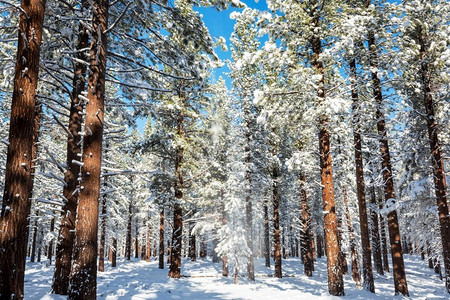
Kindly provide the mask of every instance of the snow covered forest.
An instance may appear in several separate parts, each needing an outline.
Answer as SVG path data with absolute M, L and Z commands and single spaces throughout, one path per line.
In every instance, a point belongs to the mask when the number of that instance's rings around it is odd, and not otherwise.
M 450 299 L 450 219 L 447 196 L 450 165 L 450 6 L 449 0 L 266 0 L 263 9 L 252 0 L 0 0 L 0 185 L 1 193 L 0 242 L 0 299 L 248 299 L 317 298 L 390 299 L 395 295 L 417 299 Z M 234 29 L 230 37 L 212 36 L 200 12 L 212 8 L 229 17 Z M 231 53 L 227 60 L 217 53 Z

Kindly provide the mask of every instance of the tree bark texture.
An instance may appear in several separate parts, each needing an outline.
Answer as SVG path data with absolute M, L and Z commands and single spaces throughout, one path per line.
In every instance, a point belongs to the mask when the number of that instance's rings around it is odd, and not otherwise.
M 48 265 L 50 265 L 52 264 L 53 250 L 53 242 L 54 244 L 53 237 L 49 242 L 47 256 L 48 261 Z M 53 216 L 50 222 L 50 233 L 53 233 L 54 231 L 55 224 L 55 220 Z
M 71 273 L 69 299 L 80 299 L 87 300 L 96 298 L 97 263 L 98 241 L 98 219 L 100 188 L 100 182 L 104 117 L 105 83 L 107 52 L 107 42 L 106 31 L 108 27 L 108 16 L 109 0 L 94 0 L 93 5 L 93 20 L 90 53 L 90 72 L 88 82 L 88 97 L 89 101 L 86 106 L 85 133 L 83 143 L 83 164 L 81 174 L 81 182 L 77 212 L 77 220 L 75 228 L 75 240 Z
M 332 175 L 332 163 L 330 149 L 330 138 L 328 128 L 328 116 L 322 114 L 319 118 L 319 147 L 321 174 L 322 194 L 324 217 L 325 245 L 327 258 L 328 278 L 328 289 L 330 294 L 336 296 L 344 295 L 344 286 L 342 270 L 340 266 L 340 250 L 338 242 L 337 219 L 335 205 L 333 180 Z M 321 40 L 316 34 L 311 40 L 311 44 L 314 55 L 313 62 L 317 74 L 321 76 L 319 83 L 319 88 L 317 92 L 318 97 L 321 102 L 325 100 L 324 75 L 324 68 L 320 56 L 322 52 Z M 319 18 L 315 16 L 314 20 L 316 28 L 319 28 Z
M 384 275 L 382 260 L 381 246 L 379 230 L 378 216 L 376 196 L 375 188 L 373 186 L 371 189 L 370 205 L 371 204 L 370 214 L 371 220 L 371 233 L 373 253 L 373 258 L 376 270 L 379 275 Z
M 131 260 L 132 244 L 132 201 L 129 202 L 128 214 L 127 233 L 125 245 L 125 252 L 126 260 Z
M 172 246 L 170 258 L 169 277 L 174 278 L 179 278 L 181 275 L 180 271 L 181 267 L 182 234 L 183 233 L 182 212 L 181 202 L 183 198 L 183 176 L 182 169 L 184 150 L 183 146 L 178 146 L 176 150 L 175 163 L 175 174 L 176 180 L 174 189 L 175 191 L 175 201 L 173 211 L 173 225 Z M 184 127 L 183 129 L 184 115 L 181 109 L 178 113 L 177 124 L 177 134 L 180 139 L 184 139 Z M 182 94 L 180 91 L 179 97 L 182 102 Z
M 32 186 L 32 176 L 34 172 L 33 149 L 37 136 L 35 120 L 36 102 L 36 92 L 38 77 L 40 49 L 46 0 L 27 0 L 20 3 L 21 11 L 19 22 L 19 28 L 13 92 L 11 107 L 10 124 L 3 199 L 0 222 L 0 299 L 23 299 L 23 294 L 25 263 L 28 238 L 28 218 L 30 213 L 31 203 L 30 199 Z
M 67 200 L 63 206 L 62 217 L 59 229 L 58 240 L 55 259 L 55 268 L 52 289 L 53 294 L 67 295 L 75 234 L 74 235 L 78 195 L 77 187 L 78 185 L 78 176 L 80 172 L 80 166 L 74 162 L 80 160 L 81 150 L 81 132 L 83 116 L 82 114 L 83 106 L 79 96 L 86 88 L 86 77 L 87 67 L 84 63 L 76 62 L 74 68 L 74 75 L 72 85 L 72 89 L 68 129 L 70 133 L 67 142 L 67 169 L 64 175 L 65 184 L 63 188 L 63 196 Z M 81 23 L 78 30 L 77 50 L 86 49 L 89 43 L 89 36 L 84 27 Z M 89 61 L 84 51 L 77 51 L 76 58 L 82 61 Z M 81 7 L 82 11 L 86 10 L 89 4 L 87 0 L 81 0 Z
M 350 73 L 352 84 L 352 92 L 351 90 L 352 103 L 353 119 L 352 117 L 354 142 L 355 160 L 356 182 L 358 205 L 360 225 L 362 252 L 363 284 L 363 288 L 373 293 L 375 292 L 373 273 L 371 259 L 371 249 L 369 231 L 369 227 L 367 209 L 365 190 L 365 184 L 363 167 L 362 144 L 362 138 L 359 130 L 360 124 L 359 97 L 357 89 L 356 61 L 354 58 L 350 60 Z
M 369 31 L 368 35 L 369 57 L 372 70 L 372 80 L 374 97 L 377 105 L 376 113 L 377 127 L 379 137 L 381 160 L 382 158 L 382 172 L 384 183 L 384 190 L 385 200 L 392 207 L 395 203 L 394 185 L 392 175 L 389 146 L 387 136 L 385 119 L 382 110 L 382 104 L 383 100 L 381 83 L 376 71 L 378 69 L 377 52 L 375 36 L 373 31 Z M 398 218 L 397 213 L 395 209 L 391 209 L 387 216 L 393 268 L 395 294 L 409 295 L 407 284 L 403 257 Z
M 443 155 L 441 147 L 441 142 L 439 138 L 439 127 L 436 121 L 435 111 L 433 97 L 431 89 L 432 83 L 429 68 L 427 37 L 425 35 L 425 29 L 422 28 L 419 40 L 420 47 L 422 84 L 424 94 L 423 99 L 427 120 L 428 138 L 429 136 L 431 158 L 436 199 L 443 252 L 444 269 L 446 277 L 446 290 L 450 294 L 450 219 L 447 198 L 447 189 Z
M 309 213 L 309 207 L 307 202 L 306 183 L 306 178 L 302 172 L 300 175 L 300 188 L 301 206 L 302 210 L 301 215 L 301 248 L 302 260 L 304 264 L 304 274 L 309 277 L 312 276 L 313 268 L 313 256 L 311 246 L 310 220 Z
M 383 269 L 385 272 L 389 272 L 388 249 L 387 251 L 387 239 L 386 235 L 385 222 L 383 217 L 382 214 L 379 214 L 380 234 L 382 251 L 383 263 Z M 382 209 L 383 203 L 382 196 L 380 195 L 378 199 L 379 210 L 380 209 Z

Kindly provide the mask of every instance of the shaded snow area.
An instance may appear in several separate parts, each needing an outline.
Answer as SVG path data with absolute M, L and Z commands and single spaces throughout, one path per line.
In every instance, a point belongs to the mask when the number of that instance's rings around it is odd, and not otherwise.
M 256 264 L 256 283 L 250 283 L 246 278 L 239 278 L 239 285 L 234 285 L 232 276 L 224 279 L 221 275 L 221 264 L 214 264 L 209 260 L 193 262 L 183 260 L 182 274 L 187 276 L 179 279 L 171 279 L 167 277 L 167 268 L 163 270 L 158 269 L 158 264 L 155 260 L 148 262 L 137 260 L 127 262 L 120 259 L 117 268 L 111 268 L 107 261 L 106 266 L 106 272 L 99 273 L 97 295 L 99 299 L 113 300 L 118 299 L 192 299 L 196 300 L 209 299 L 255 299 L 259 300 L 268 299 L 272 300 L 283 299 L 342 299 L 342 297 L 331 297 L 327 292 L 326 259 L 321 259 L 316 262 L 314 276 L 309 278 L 303 275 L 303 267 L 299 259 L 291 258 L 283 261 L 283 273 L 285 277 L 281 279 L 270 277 L 274 270 L 264 267 L 264 260 L 258 260 Z M 419 256 L 413 256 L 405 255 L 405 263 L 407 270 L 407 278 L 411 299 L 450 299 L 445 292 L 444 284 L 433 270 L 428 268 L 425 261 L 421 261 Z M 28 263 L 25 280 L 25 299 L 66 299 L 66 297 L 49 294 L 52 278 L 53 267 L 48 267 L 43 263 Z M 392 275 L 380 276 L 375 274 L 376 295 L 363 291 L 356 287 L 349 275 L 345 276 L 345 298 L 352 299 L 393 299 L 394 289 Z M 404 297 L 395 297 L 400 300 Z

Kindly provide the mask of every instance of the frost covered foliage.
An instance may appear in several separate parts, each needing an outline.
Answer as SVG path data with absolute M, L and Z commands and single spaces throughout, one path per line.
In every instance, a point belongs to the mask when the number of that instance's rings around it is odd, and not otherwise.
M 246 237 L 246 227 L 245 214 L 241 213 L 245 211 L 245 197 L 244 197 L 246 188 L 245 183 L 245 165 L 238 160 L 228 164 L 228 168 L 231 172 L 227 182 L 227 192 L 225 195 L 225 215 L 226 222 L 219 231 L 218 233 L 220 241 L 215 250 L 221 255 L 226 255 L 230 269 L 233 266 L 235 274 L 242 272 L 246 265 L 251 252 L 247 244 Z M 238 144 L 234 144 L 234 149 L 243 148 Z

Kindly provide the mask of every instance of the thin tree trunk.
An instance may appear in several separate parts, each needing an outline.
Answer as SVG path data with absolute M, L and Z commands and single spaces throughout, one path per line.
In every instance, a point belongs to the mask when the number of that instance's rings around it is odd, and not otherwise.
M 196 241 L 196 235 L 192 233 L 192 227 L 189 232 L 189 257 L 191 261 L 196 261 L 197 256 Z
M 389 263 L 388 259 L 387 242 L 386 234 L 385 223 L 383 216 L 379 213 L 380 233 L 381 243 L 383 262 L 383 269 L 385 272 L 389 272 Z M 378 199 L 379 209 L 381 209 L 383 204 L 382 203 L 382 196 L 380 195 Z
M 388 202 L 389 206 L 393 206 L 396 200 L 394 190 L 390 157 L 389 147 L 384 116 L 382 110 L 382 104 L 383 100 L 381 83 L 375 70 L 378 70 L 377 52 L 375 37 L 373 31 L 369 31 L 368 36 L 368 40 L 370 64 L 372 71 L 372 75 L 373 91 L 377 106 L 376 112 L 377 128 L 379 136 L 380 150 L 382 161 L 382 171 L 384 183 L 384 187 L 385 201 Z M 409 295 L 407 284 L 401 243 L 400 232 L 397 213 L 396 209 L 391 209 L 387 216 L 388 221 L 389 235 L 393 268 L 395 294 Z M 371 1 L 367 0 L 367 6 Z
M 269 228 L 269 221 L 268 208 L 267 201 L 265 201 L 264 204 L 264 246 L 265 266 L 269 268 L 270 268 L 270 241 L 269 237 L 270 233 Z
M 376 196 L 374 186 L 371 189 L 371 199 L 370 197 L 371 210 L 370 214 L 371 218 L 371 233 L 373 253 L 373 258 L 376 270 L 379 275 L 384 275 L 383 268 L 382 260 L 381 247 L 379 231 L 378 217 L 377 206 Z
M 135 236 L 135 240 L 133 241 L 135 241 L 134 245 L 135 243 L 134 251 L 135 249 L 135 253 L 134 257 L 136 258 L 139 258 L 139 245 L 140 247 L 139 240 L 139 231 L 138 224 L 136 224 Z
M 93 5 L 93 13 L 92 38 L 90 50 L 90 72 L 88 82 L 88 97 L 89 101 L 86 106 L 86 130 L 83 142 L 83 165 L 81 173 L 81 185 L 77 210 L 77 216 L 74 251 L 70 283 L 69 299 L 80 299 L 87 300 L 96 298 L 97 263 L 98 233 L 98 216 L 100 189 L 100 181 L 102 150 L 104 110 L 105 90 L 105 80 L 107 53 L 107 42 L 106 31 L 108 27 L 108 16 L 109 0 L 94 0 Z
M 116 267 L 117 265 L 117 241 L 116 237 L 112 237 L 112 254 L 111 263 L 111 267 Z
M 357 89 L 356 61 L 354 58 L 350 60 L 350 69 L 352 84 L 352 103 L 353 117 L 352 119 L 353 127 L 355 159 L 356 183 L 358 204 L 360 225 L 362 252 L 363 284 L 363 288 L 368 291 L 375 293 L 375 289 L 371 259 L 371 249 L 369 231 L 365 190 L 365 184 L 363 167 L 362 146 L 362 138 L 359 131 L 360 123 L 359 97 Z
M 307 201 L 306 187 L 306 181 L 305 177 L 302 172 L 300 175 L 300 192 L 302 213 L 301 216 L 301 229 L 302 233 L 301 238 L 301 248 L 302 260 L 304 264 L 304 274 L 309 277 L 312 276 L 313 266 L 314 262 L 313 261 L 313 256 L 311 246 L 311 242 L 310 223 L 311 221 L 309 215 L 309 209 Z
M 30 0 L 21 2 L 21 12 L 19 22 L 19 28 L 13 92 L 11 108 L 10 124 L 6 165 L 3 200 L 0 221 L 0 299 L 23 299 L 24 276 L 27 246 L 28 242 L 28 218 L 30 214 L 34 166 L 34 147 L 37 141 L 36 120 L 36 91 L 38 78 L 40 49 L 46 0 Z
M 274 236 L 274 259 L 275 273 L 275 277 L 282 278 L 282 262 L 281 258 L 280 239 L 280 231 L 279 210 L 279 206 L 278 183 L 278 171 L 277 167 L 273 167 L 272 179 L 273 183 L 273 214 Z
M 82 112 L 83 107 L 80 100 L 79 96 L 86 88 L 86 78 L 87 66 L 83 63 L 79 62 L 75 64 L 71 98 L 68 129 L 70 133 L 67 142 L 67 169 L 64 176 L 65 184 L 63 188 L 63 196 L 67 200 L 63 206 L 62 217 L 59 230 L 55 261 L 55 268 L 52 289 L 53 294 L 67 295 L 75 234 L 75 226 L 78 196 L 77 188 L 78 184 L 78 176 L 80 172 L 80 166 L 74 162 L 80 160 L 81 150 L 81 138 Z M 78 39 L 76 47 L 77 51 L 76 58 L 81 61 L 88 61 L 84 51 L 79 50 L 87 48 L 89 43 L 89 34 L 81 23 L 78 30 Z M 81 0 L 81 11 L 86 10 L 89 4 L 87 0 Z
M 176 150 L 175 165 L 175 173 L 176 181 L 174 189 L 175 191 L 175 202 L 173 210 L 173 228 L 171 257 L 169 272 L 169 277 L 174 278 L 179 278 L 181 275 L 180 271 L 181 269 L 181 254 L 182 240 L 183 226 L 182 222 L 183 214 L 181 204 L 183 197 L 183 174 L 181 168 L 183 161 L 184 149 L 182 146 L 178 146 Z M 177 135 L 182 141 L 184 138 L 184 127 L 183 129 L 184 115 L 181 109 L 178 113 L 177 124 Z M 182 101 L 182 93 L 179 91 L 179 97 Z
M 163 207 L 160 212 L 160 221 L 159 240 L 159 269 L 164 269 L 164 250 L 165 245 L 164 240 L 164 234 L 165 228 L 164 230 L 165 212 Z
M 360 275 L 358 263 L 358 255 L 357 253 L 355 239 L 354 234 L 354 230 L 352 226 L 350 213 L 348 203 L 347 187 L 345 186 L 344 185 L 343 192 L 343 196 L 345 212 L 347 224 L 348 231 L 349 233 L 350 247 L 352 266 L 352 278 L 359 287 L 360 283 Z
M 334 190 L 332 172 L 332 163 L 330 149 L 330 137 L 328 129 L 328 116 L 324 114 L 319 117 L 319 148 L 321 173 L 322 195 L 324 218 L 325 246 L 327 258 L 328 280 L 328 289 L 330 294 L 336 296 L 344 295 L 344 286 L 342 270 L 339 258 L 340 250 L 338 242 L 337 220 L 334 195 Z M 324 69 L 322 61 L 319 59 L 322 52 L 322 48 L 321 41 L 317 34 L 311 40 L 311 44 L 314 55 L 313 62 L 317 74 L 321 76 L 319 82 L 319 87 L 317 94 L 319 101 L 325 101 L 325 95 Z M 318 16 L 314 17 L 315 28 L 320 29 L 320 21 Z
M 33 235 L 32 240 L 31 257 L 31 262 L 35 262 L 36 248 L 36 243 L 38 228 L 38 224 L 37 217 L 40 215 L 38 214 L 35 221 L 34 220 Z
M 343 275 L 347 275 L 348 273 L 348 265 L 346 257 L 346 253 L 344 252 L 342 248 L 343 230 L 342 218 L 339 216 L 337 217 L 338 223 L 337 221 L 338 235 L 338 243 L 340 251 L 339 258 L 342 271 Z
M 125 250 L 126 261 L 127 260 L 131 260 L 132 244 L 132 203 L 131 201 L 129 202 L 128 213 L 127 233 L 126 239 Z
M 53 250 L 53 237 L 49 242 L 48 251 L 47 253 L 48 265 L 50 265 L 52 264 Z M 50 233 L 53 234 L 55 225 L 55 220 L 53 216 L 50 223 Z
M 436 121 L 435 111 L 431 89 L 432 84 L 429 70 L 428 49 L 426 38 L 424 35 L 425 31 L 423 28 L 419 39 L 421 59 L 422 84 L 424 95 L 424 104 L 427 117 L 427 123 L 431 157 L 433 172 L 433 176 L 438 213 L 438 217 L 440 226 L 441 239 L 443 250 L 444 272 L 445 270 L 446 283 L 445 283 L 447 292 L 450 293 L 450 219 L 447 198 L 447 191 L 446 178 L 441 143 L 439 139 L 439 127 Z

